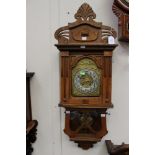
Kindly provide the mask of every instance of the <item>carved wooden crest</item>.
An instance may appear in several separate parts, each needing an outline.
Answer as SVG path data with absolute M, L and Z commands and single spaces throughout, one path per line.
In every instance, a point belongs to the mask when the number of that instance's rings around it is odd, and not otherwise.
M 75 19 L 84 21 L 91 20 L 95 19 L 96 17 L 96 15 L 90 6 L 86 3 L 84 3 L 79 9 L 75 15 Z
M 126 0 L 114 0 L 114 2 L 112 8 L 113 11 L 118 18 L 120 15 L 126 13 L 124 14 L 129 14 L 129 4 L 130 3 L 126 2 Z
M 76 21 L 72 23 L 69 23 L 68 26 L 65 26 L 58 29 L 55 33 L 55 38 L 58 40 L 59 44 L 83 44 L 88 43 L 86 44 L 92 43 L 97 44 L 107 44 L 108 40 L 108 36 L 114 36 L 112 37 L 116 38 L 116 33 L 114 29 L 108 26 L 103 25 L 101 24 L 103 23 L 94 21 L 94 20 L 96 17 L 96 15 L 90 6 L 86 3 L 83 3 L 75 15 L 75 17 Z
M 114 2 L 112 6 L 112 9 L 114 13 L 118 18 L 118 40 L 121 41 L 129 42 L 129 1 L 127 0 L 114 0 Z

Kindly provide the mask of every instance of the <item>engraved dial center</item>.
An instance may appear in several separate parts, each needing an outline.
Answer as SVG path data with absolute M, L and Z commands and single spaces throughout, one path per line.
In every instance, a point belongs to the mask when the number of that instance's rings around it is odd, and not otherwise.
M 75 76 L 74 80 L 74 84 L 77 90 L 78 90 L 82 93 L 86 94 L 87 93 L 91 93 L 95 91 L 97 90 L 95 89 L 97 89 L 99 80 L 97 74 L 96 75 L 95 71 L 87 69 L 83 69 L 83 70 L 78 71 Z
M 93 82 L 93 78 L 86 72 L 82 71 L 80 73 L 80 83 L 82 86 L 87 88 L 91 86 Z

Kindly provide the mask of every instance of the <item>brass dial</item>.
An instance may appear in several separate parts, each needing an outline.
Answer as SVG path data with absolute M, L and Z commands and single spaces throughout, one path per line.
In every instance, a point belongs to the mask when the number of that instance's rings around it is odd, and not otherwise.
M 72 95 L 75 96 L 99 96 L 100 76 L 100 72 L 95 63 L 90 59 L 86 58 L 87 59 L 82 59 L 73 70 L 72 73 Z

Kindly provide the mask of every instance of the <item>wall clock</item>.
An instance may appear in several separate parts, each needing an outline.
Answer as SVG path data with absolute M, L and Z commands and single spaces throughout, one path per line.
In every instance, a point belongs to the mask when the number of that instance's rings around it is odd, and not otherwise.
M 111 81 L 112 75 L 112 52 L 117 45 L 115 44 L 108 44 L 108 37 L 111 36 L 116 38 L 116 33 L 114 29 L 108 26 L 103 25 L 101 22 L 95 22 L 96 15 L 90 6 L 86 3 L 83 3 L 75 15 L 76 21 L 58 29 L 55 33 L 55 37 L 58 41 L 58 45 L 57 43 L 56 46 L 60 51 L 60 60 L 61 66 L 60 71 L 61 93 L 60 106 L 65 108 L 65 127 L 64 131 L 69 137 L 71 141 L 78 143 L 78 146 L 84 149 L 88 149 L 93 146 L 93 144 L 101 140 L 103 136 L 107 134 L 106 121 L 106 110 L 112 106 L 111 99 L 111 91 L 112 85 Z
M 118 38 L 121 42 L 122 41 L 128 42 L 129 40 L 129 0 L 114 0 L 114 2 L 112 8 L 113 11 L 118 18 Z

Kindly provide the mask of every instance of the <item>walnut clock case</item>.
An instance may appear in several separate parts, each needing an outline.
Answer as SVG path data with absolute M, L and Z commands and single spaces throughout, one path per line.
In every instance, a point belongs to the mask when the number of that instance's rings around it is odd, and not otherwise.
M 64 132 L 71 138 L 69 139 L 79 144 L 77 145 L 84 149 L 88 149 L 93 146 L 93 144 L 99 141 L 108 133 L 106 125 L 106 112 L 108 108 L 112 107 L 111 99 L 112 77 L 112 53 L 117 45 L 115 44 L 108 44 L 108 37 L 111 36 L 116 38 L 116 33 L 114 29 L 108 26 L 102 25 L 102 23 L 94 21 L 96 15 L 88 4 L 84 3 L 79 9 L 75 15 L 76 21 L 58 29 L 55 33 L 55 37 L 58 41 L 58 44 L 54 45 L 60 50 L 60 55 L 61 71 L 60 75 L 61 83 L 61 101 L 59 106 L 66 108 L 65 115 L 65 127 Z
M 114 0 L 114 2 L 112 8 L 112 9 L 114 13 L 118 18 L 118 37 L 119 41 L 129 42 L 129 0 Z

